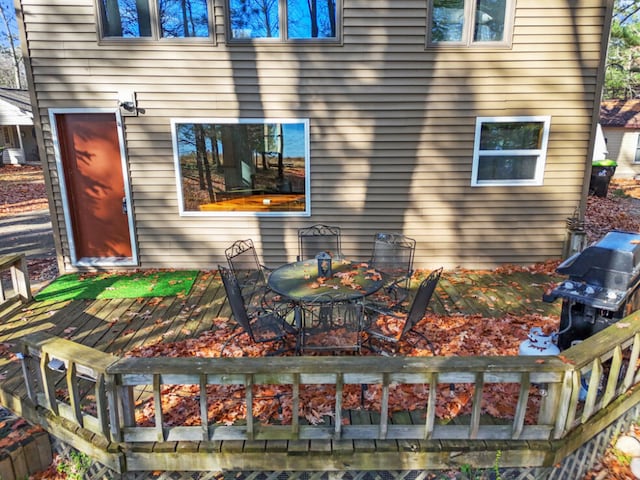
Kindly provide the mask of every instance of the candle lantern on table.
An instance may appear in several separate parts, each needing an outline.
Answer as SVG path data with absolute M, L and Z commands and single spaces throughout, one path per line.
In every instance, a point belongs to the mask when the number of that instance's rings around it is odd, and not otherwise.
M 316 257 L 318 268 L 318 276 L 321 277 L 328 278 L 332 276 L 332 259 L 331 255 L 327 252 L 321 252 L 316 255 Z

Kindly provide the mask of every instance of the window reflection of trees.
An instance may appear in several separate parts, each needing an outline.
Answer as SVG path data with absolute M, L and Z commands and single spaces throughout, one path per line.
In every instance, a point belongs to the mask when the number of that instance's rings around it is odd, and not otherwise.
M 245 38 L 279 38 L 284 27 L 283 21 L 286 21 L 287 37 L 293 39 L 318 38 L 336 38 L 336 0 L 230 0 L 230 21 L 232 38 L 238 39 Z
M 302 124 L 286 133 L 282 124 L 277 123 L 241 124 L 186 124 L 176 124 L 177 149 L 182 189 L 183 206 L 185 211 L 199 211 L 208 204 L 223 203 L 227 200 L 266 194 L 276 197 L 281 194 L 304 198 L 306 170 L 307 166 L 304 152 L 299 147 L 305 143 L 305 132 Z M 304 200 L 291 207 L 291 201 L 284 206 L 274 201 L 270 210 L 304 210 Z M 287 151 L 294 152 L 285 155 Z
M 471 41 L 475 42 L 494 41 L 503 41 L 508 0 L 433 0 L 432 4 L 431 27 L 431 42 L 468 42 L 468 26 L 472 26 L 473 36 Z M 466 2 L 471 2 L 471 5 L 465 5 Z
M 158 7 L 158 17 L 157 27 L 159 31 L 158 35 L 163 38 L 209 37 L 209 14 L 206 0 L 159 0 Z M 100 11 L 103 33 L 103 37 L 141 38 L 153 36 L 152 17 L 149 0 L 101 0 L 101 7 Z

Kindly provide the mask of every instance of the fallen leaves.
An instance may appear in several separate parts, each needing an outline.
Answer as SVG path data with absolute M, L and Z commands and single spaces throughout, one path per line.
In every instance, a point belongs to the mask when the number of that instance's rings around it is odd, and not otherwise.
M 486 318 L 479 315 L 441 315 L 429 314 L 415 327 L 420 334 L 410 334 L 408 338 L 399 342 L 398 354 L 409 356 L 432 356 L 428 341 L 436 347 L 438 355 L 454 356 L 499 355 L 517 355 L 520 342 L 525 340 L 531 327 L 537 326 L 548 332 L 557 327 L 558 319 L 537 314 L 504 317 L 500 319 Z M 233 330 L 231 322 L 222 317 L 214 320 L 212 329 L 195 338 L 144 346 L 134 349 L 127 356 L 140 357 L 199 357 L 240 356 L 263 357 L 273 351 L 279 345 L 266 343 L 252 344 L 245 333 L 228 342 Z M 238 385 L 208 385 L 207 390 L 207 421 L 215 424 L 230 425 L 246 418 L 245 388 Z M 290 424 L 293 414 L 291 385 L 255 385 L 253 393 L 255 418 L 265 424 Z M 199 420 L 199 385 L 168 385 L 162 391 L 161 400 L 164 425 L 190 425 Z M 311 424 L 330 422 L 335 412 L 335 385 L 301 385 L 298 415 Z M 470 384 L 438 385 L 436 393 L 436 414 L 438 418 L 447 419 L 471 413 L 474 386 Z M 520 384 L 486 384 L 482 394 L 482 412 L 498 418 L 514 418 Z M 396 384 L 389 388 L 391 412 L 425 410 L 430 393 L 428 384 Z M 365 385 L 344 385 L 342 404 L 345 410 L 362 409 L 379 412 L 382 396 L 382 386 L 377 384 Z M 138 425 L 153 425 L 155 421 L 154 403 L 149 399 L 136 406 L 136 421 Z M 530 389 L 526 419 L 530 423 L 534 423 L 539 408 L 541 392 L 534 386 Z M 325 336 L 317 341 L 336 345 L 353 340 L 348 336 L 354 332 L 341 331 L 334 335 L 327 331 Z M 397 333 L 402 323 L 383 322 L 380 326 L 389 328 L 390 333 Z M 363 354 L 373 354 L 365 350 Z
M 6 165 L 2 167 L 2 181 L 0 181 L 0 217 L 49 208 L 44 181 L 41 168 L 32 166 L 24 166 Z
M 587 242 L 591 243 L 601 238 L 608 232 L 612 230 L 618 230 L 631 231 L 635 232 L 640 231 L 640 216 L 633 212 L 630 206 L 631 199 L 623 199 L 603 198 L 595 196 L 589 196 L 587 200 L 587 207 L 585 217 L 585 227 L 587 238 Z

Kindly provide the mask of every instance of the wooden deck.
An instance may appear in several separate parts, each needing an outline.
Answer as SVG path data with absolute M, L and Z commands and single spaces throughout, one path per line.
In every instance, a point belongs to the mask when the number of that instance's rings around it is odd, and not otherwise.
M 28 419 L 34 414 L 28 400 L 20 363 L 13 352 L 21 337 L 38 332 L 60 337 L 119 357 L 137 347 L 164 342 L 172 342 L 195 337 L 212 328 L 230 314 L 220 277 L 213 272 L 201 272 L 189 295 L 183 298 L 174 297 L 106 300 L 77 300 L 58 303 L 32 301 L 0 322 L 0 403 Z M 165 442 L 149 445 L 146 451 L 130 452 L 126 461 L 128 470 L 171 470 L 174 463 L 169 453 L 180 453 L 183 462 L 192 455 L 194 469 L 212 470 L 229 468 L 276 470 L 297 469 L 302 465 L 307 469 L 345 469 L 357 458 L 360 469 L 366 464 L 367 469 L 403 469 L 424 468 L 425 462 L 432 466 L 444 465 L 450 454 L 443 452 L 462 447 L 453 440 L 441 440 L 436 442 L 367 440 L 336 441 L 316 440 L 283 441 L 277 440 L 259 441 L 226 440 L 215 442 Z M 444 273 L 430 307 L 436 313 L 455 313 L 478 314 L 488 318 L 534 314 L 554 316 L 559 314 L 559 302 L 549 304 L 542 302 L 542 294 L 547 287 L 559 279 L 547 275 L 520 271 L 505 273 L 464 271 Z M 520 452 L 520 464 L 542 464 L 550 443 L 539 442 Z M 470 456 L 486 456 L 483 463 L 492 464 L 496 450 L 505 447 L 501 442 L 480 442 L 471 448 Z M 90 445 L 92 441 L 80 432 L 73 438 L 51 421 L 48 430 L 53 434 L 78 446 Z M 394 424 L 424 423 L 423 411 L 394 414 L 390 421 Z M 378 420 L 367 412 L 351 411 L 350 424 L 375 424 Z M 122 465 L 110 465 L 116 457 L 109 458 L 107 444 L 101 461 L 106 465 L 121 471 Z M 218 453 L 202 465 L 202 453 L 207 450 Z M 509 462 L 518 463 L 518 455 L 511 455 Z M 298 455 L 309 455 L 301 464 Z M 417 284 L 420 276 L 428 272 L 418 272 Z M 402 451 L 410 455 L 403 458 Z
M 0 323 L 0 343 L 13 345 L 24 335 L 42 331 L 115 355 L 122 355 L 140 346 L 164 342 L 173 342 L 197 336 L 214 327 L 214 320 L 229 317 L 230 313 L 220 278 L 215 272 L 201 272 L 188 296 L 184 298 L 173 297 L 99 300 L 75 300 L 57 303 L 32 301 Z M 443 314 L 452 313 L 477 314 L 490 318 L 528 314 L 559 315 L 559 302 L 549 304 L 542 301 L 544 289 L 560 278 L 537 273 L 519 272 L 494 274 L 468 271 L 462 273 L 444 272 L 429 308 L 435 313 Z M 17 395 L 14 370 L 20 367 L 5 354 L 0 357 L 0 372 L 6 373 L 6 379 L 0 382 L 2 390 Z M 425 272 L 417 272 L 417 279 Z

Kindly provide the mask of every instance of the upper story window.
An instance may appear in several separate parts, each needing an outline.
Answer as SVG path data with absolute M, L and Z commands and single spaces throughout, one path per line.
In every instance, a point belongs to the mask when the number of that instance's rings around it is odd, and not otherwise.
M 281 41 L 298 40 L 313 40 L 338 41 L 338 0 L 228 0 L 229 30 L 228 34 L 230 39 L 236 41 L 255 39 L 273 39 Z
M 542 185 L 550 124 L 550 116 L 540 117 L 481 117 L 477 119 L 476 127 L 471 186 L 504 185 Z
M 208 0 L 99 0 L 99 6 L 101 37 L 105 39 L 138 39 L 142 38 L 153 39 L 211 38 L 211 24 Z
M 180 216 L 310 216 L 309 139 L 309 119 L 187 119 L 172 119 L 172 131 Z
M 430 0 L 428 43 L 431 46 L 510 46 L 513 21 L 515 0 Z
M 634 163 L 640 163 L 640 134 L 639 134 L 636 141 L 636 146 L 634 158 Z

